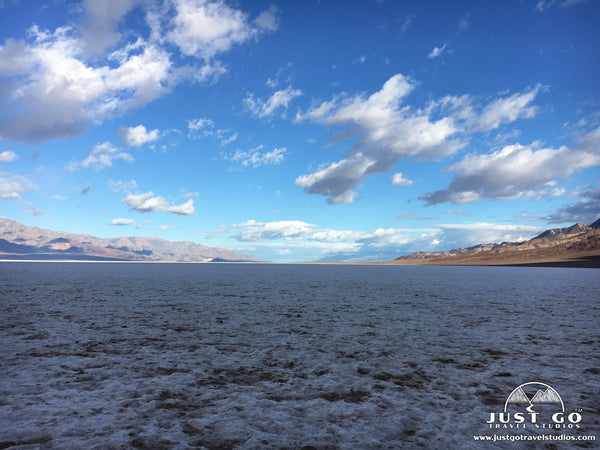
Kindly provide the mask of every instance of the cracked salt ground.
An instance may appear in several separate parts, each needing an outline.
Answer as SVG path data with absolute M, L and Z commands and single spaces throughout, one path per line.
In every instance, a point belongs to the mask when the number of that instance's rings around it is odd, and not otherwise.
M 2 347 L 0 358 L 0 448 L 416 448 L 478 448 L 472 435 L 485 433 L 490 411 L 498 411 L 513 388 L 526 381 L 544 381 L 558 389 L 568 407 L 584 409 L 581 433 L 600 435 L 599 374 L 600 279 L 594 269 L 301 265 L 218 265 L 61 263 L 0 263 L 0 327 Z M 494 448 L 520 448 L 516 443 Z

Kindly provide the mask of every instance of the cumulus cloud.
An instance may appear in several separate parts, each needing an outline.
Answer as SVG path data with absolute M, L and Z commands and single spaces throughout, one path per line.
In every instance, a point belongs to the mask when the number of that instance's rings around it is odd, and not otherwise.
M 277 30 L 276 10 L 272 9 L 263 12 L 254 21 L 250 21 L 247 14 L 239 10 L 230 7 L 222 1 L 211 2 L 204 0 L 175 0 L 176 14 L 172 21 L 173 27 L 166 37 L 177 46 L 183 54 L 197 57 L 209 60 L 219 53 L 227 51 L 234 45 L 245 43 L 263 33 Z
M 155 196 L 152 191 L 141 194 L 129 194 L 121 200 L 128 205 L 131 209 L 141 213 L 155 212 L 156 211 L 169 212 L 180 215 L 190 215 L 194 213 L 194 200 L 190 199 L 186 202 L 180 205 L 170 205 L 162 196 Z
M 132 219 L 122 218 L 118 218 L 110 221 L 110 225 L 123 226 L 134 224 L 136 222 Z
M 357 231 L 320 228 L 313 224 L 297 220 L 288 220 L 272 222 L 260 222 L 251 220 L 247 222 L 219 228 L 210 232 L 211 238 L 218 234 L 225 234 L 241 243 L 245 248 L 254 247 L 273 248 L 276 252 L 285 251 L 293 248 L 305 254 L 313 254 L 312 258 L 319 258 L 326 254 L 334 254 L 338 256 L 337 260 L 364 257 L 364 259 L 390 259 L 400 255 L 403 249 L 410 245 L 439 230 L 434 228 L 420 229 L 379 228 L 371 231 Z
M 83 168 L 93 167 L 97 172 L 111 166 L 112 166 L 113 161 L 118 159 L 130 162 L 133 161 L 133 157 L 128 153 L 122 151 L 116 148 L 109 142 L 104 142 L 104 143 L 96 145 L 89 153 L 87 158 L 83 161 L 79 163 L 73 162 L 68 165 L 68 170 L 73 171 L 79 170 Z
M 405 186 L 412 185 L 413 181 L 404 177 L 405 176 L 401 173 L 397 173 L 392 176 L 392 185 L 397 186 Z
M 239 241 L 248 242 L 255 242 L 267 240 L 273 240 L 289 238 L 297 238 L 305 236 L 315 226 L 304 222 L 295 220 L 271 222 L 258 222 L 253 219 L 245 223 L 233 225 L 226 230 L 238 232 L 234 237 Z
M 295 98 L 302 95 L 302 90 L 294 89 L 291 86 L 286 89 L 277 91 L 269 98 L 266 100 L 258 99 L 251 95 L 245 98 L 244 102 L 246 106 L 253 115 L 261 118 L 273 115 L 283 108 L 284 114 L 287 109 L 290 102 Z
M 36 189 L 36 187 L 27 177 L 20 175 L 11 175 L 7 177 L 0 176 L 0 201 L 4 200 L 13 199 L 21 199 L 20 193 L 22 192 Z
M 262 146 L 245 152 L 238 151 L 230 155 L 223 155 L 224 159 L 240 164 L 243 166 L 251 166 L 254 168 L 264 165 L 276 165 L 282 162 L 284 158 L 284 154 L 287 152 L 286 148 L 275 149 L 270 152 L 259 152 Z
M 398 161 L 411 157 L 425 158 L 437 160 L 454 153 L 465 145 L 473 133 L 485 131 L 521 118 L 532 117 L 536 112 L 529 105 L 539 90 L 538 88 L 504 98 L 497 99 L 484 106 L 478 106 L 470 96 L 454 97 L 448 96 L 430 103 L 426 108 L 414 110 L 401 103 L 417 86 L 417 82 L 399 73 L 386 81 L 381 90 L 366 98 L 362 95 L 350 96 L 339 96 L 324 102 L 305 113 L 296 115 L 298 121 L 306 120 L 340 128 L 344 130 L 331 141 L 336 142 L 348 139 L 356 139 L 349 149 L 349 154 L 341 161 L 325 164 L 314 173 L 298 177 L 295 183 L 308 193 L 325 195 L 329 204 L 350 203 L 358 197 L 354 189 L 361 185 L 368 176 L 388 172 Z
M 378 246 L 405 243 L 409 239 L 406 233 L 418 231 L 422 233 L 422 229 L 416 230 L 412 229 L 380 228 L 368 232 L 344 230 L 320 229 L 314 225 L 303 221 L 293 220 L 270 222 L 258 222 L 254 220 L 221 229 L 220 231 L 233 233 L 233 237 L 239 241 L 248 242 L 255 242 L 281 240 L 301 240 L 309 242 L 334 243 L 340 243 L 352 241 L 356 244 Z
M 357 261 L 393 259 L 404 254 L 422 250 L 429 251 L 449 250 L 453 248 L 464 247 L 486 242 L 521 241 L 531 238 L 543 230 L 539 227 L 507 224 L 484 223 L 450 224 L 435 225 L 425 228 L 379 228 L 368 231 L 341 230 L 325 228 L 299 220 L 289 220 L 270 222 L 251 221 L 233 225 L 208 232 L 213 238 L 218 234 L 226 234 L 238 241 L 243 248 L 272 248 L 275 252 L 286 251 L 292 248 L 315 259 Z M 407 215 L 403 218 L 437 219 L 434 217 L 420 217 Z
M 277 11 L 273 8 L 263 12 L 252 21 L 240 10 L 229 7 L 223 1 L 193 0 L 152 1 L 136 0 L 85 0 L 82 4 L 83 17 L 73 22 L 77 28 L 66 26 L 51 31 L 32 26 L 26 39 L 8 39 L 0 47 L 0 79 L 4 94 L 0 98 L 0 110 L 6 112 L 0 118 L 0 139 L 33 143 L 78 135 L 90 124 L 98 125 L 107 119 L 117 117 L 132 109 L 141 107 L 164 95 L 181 81 L 202 81 L 215 80 L 227 70 L 215 57 L 235 45 L 248 42 L 263 34 L 277 29 Z M 119 28 L 129 12 L 140 7 L 145 13 L 150 35 L 119 34 Z M 177 53 L 171 43 L 175 44 L 181 53 Z
M 53 33 L 41 30 L 34 25 L 29 32 L 31 39 L 27 41 L 9 39 L 0 49 L 0 79 L 11 80 L 7 85 L 8 91 L 1 101 L 0 107 L 8 113 L 0 118 L 0 138 L 6 140 L 19 140 L 34 143 L 44 140 L 75 136 L 82 132 L 87 122 L 100 123 L 105 119 L 120 114 L 129 109 L 142 106 L 164 94 L 169 88 L 169 79 L 172 69 L 168 53 L 141 40 L 111 55 L 113 65 L 91 66 L 82 57 L 82 43 L 68 27 L 58 29 Z
M 159 137 L 159 131 L 158 129 L 147 131 L 143 125 L 139 125 L 135 127 L 129 127 L 121 126 L 118 131 L 118 136 L 123 142 L 129 146 L 134 146 L 139 147 L 147 143 L 156 141 Z
M 472 202 L 480 198 L 501 199 L 528 197 L 545 193 L 552 195 L 557 179 L 567 177 L 586 168 L 600 165 L 600 128 L 579 139 L 576 147 L 572 150 L 564 146 L 557 149 L 542 148 L 536 143 L 526 146 L 518 144 L 508 146 L 489 154 L 471 155 L 447 169 L 457 173 L 447 188 L 420 197 L 430 205 L 446 202 L 461 204 Z
M 19 159 L 19 156 L 15 153 L 11 151 L 4 151 L 0 153 L 0 162 L 11 162 L 15 161 Z

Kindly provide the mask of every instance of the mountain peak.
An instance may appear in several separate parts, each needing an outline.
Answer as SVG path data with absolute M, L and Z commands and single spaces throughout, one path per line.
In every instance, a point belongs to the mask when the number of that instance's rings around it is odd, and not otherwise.
M 569 227 L 548 229 L 533 239 L 539 239 L 553 237 L 560 235 L 568 235 L 579 234 L 584 233 L 594 228 L 594 227 L 579 223 L 577 223 Z

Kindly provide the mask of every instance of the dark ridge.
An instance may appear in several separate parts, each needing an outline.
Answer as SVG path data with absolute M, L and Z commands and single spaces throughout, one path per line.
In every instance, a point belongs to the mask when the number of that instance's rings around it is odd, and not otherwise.
M 70 242 L 70 240 L 65 238 L 57 238 L 49 242 L 49 244 L 60 243 L 66 243 Z
M 109 245 L 105 248 L 118 250 L 126 252 L 130 252 L 130 249 L 127 247 L 126 246 L 118 247 L 111 245 Z
M 524 266 L 531 267 L 557 267 L 580 268 L 600 268 L 600 255 L 594 255 L 590 256 L 575 258 L 566 261 L 544 262 L 534 263 L 530 263 L 508 264 L 508 266 L 516 266 L 520 267 Z
M 0 239 L 0 252 L 13 253 L 26 253 L 24 254 L 34 253 L 38 251 L 38 247 L 21 244 L 15 244 L 8 241 L 4 239 Z

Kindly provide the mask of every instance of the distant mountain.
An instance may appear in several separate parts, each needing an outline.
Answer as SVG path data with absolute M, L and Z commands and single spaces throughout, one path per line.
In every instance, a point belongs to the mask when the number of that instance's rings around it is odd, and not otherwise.
M 170 241 L 149 237 L 123 237 L 110 239 L 98 238 L 87 234 L 81 235 L 26 226 L 10 219 L 0 218 L 0 259 L 20 260 L 24 259 L 47 260 L 96 260 L 194 262 L 257 262 L 262 260 L 251 256 L 232 252 L 221 248 L 211 247 L 188 241 Z
M 433 259 L 436 258 L 449 257 L 471 253 L 481 252 L 494 249 L 508 245 L 512 245 L 512 243 L 506 242 L 501 243 L 493 243 L 479 244 L 471 247 L 463 248 L 458 248 L 447 251 L 433 252 L 417 252 L 397 258 L 397 260 Z
M 590 225 L 578 224 L 565 228 L 558 228 L 547 230 L 529 241 L 514 243 L 504 242 L 500 244 L 493 243 L 476 245 L 472 247 L 455 249 L 445 252 L 419 252 L 397 258 L 392 262 L 398 264 L 428 264 L 451 265 L 538 265 L 600 267 L 600 219 Z

